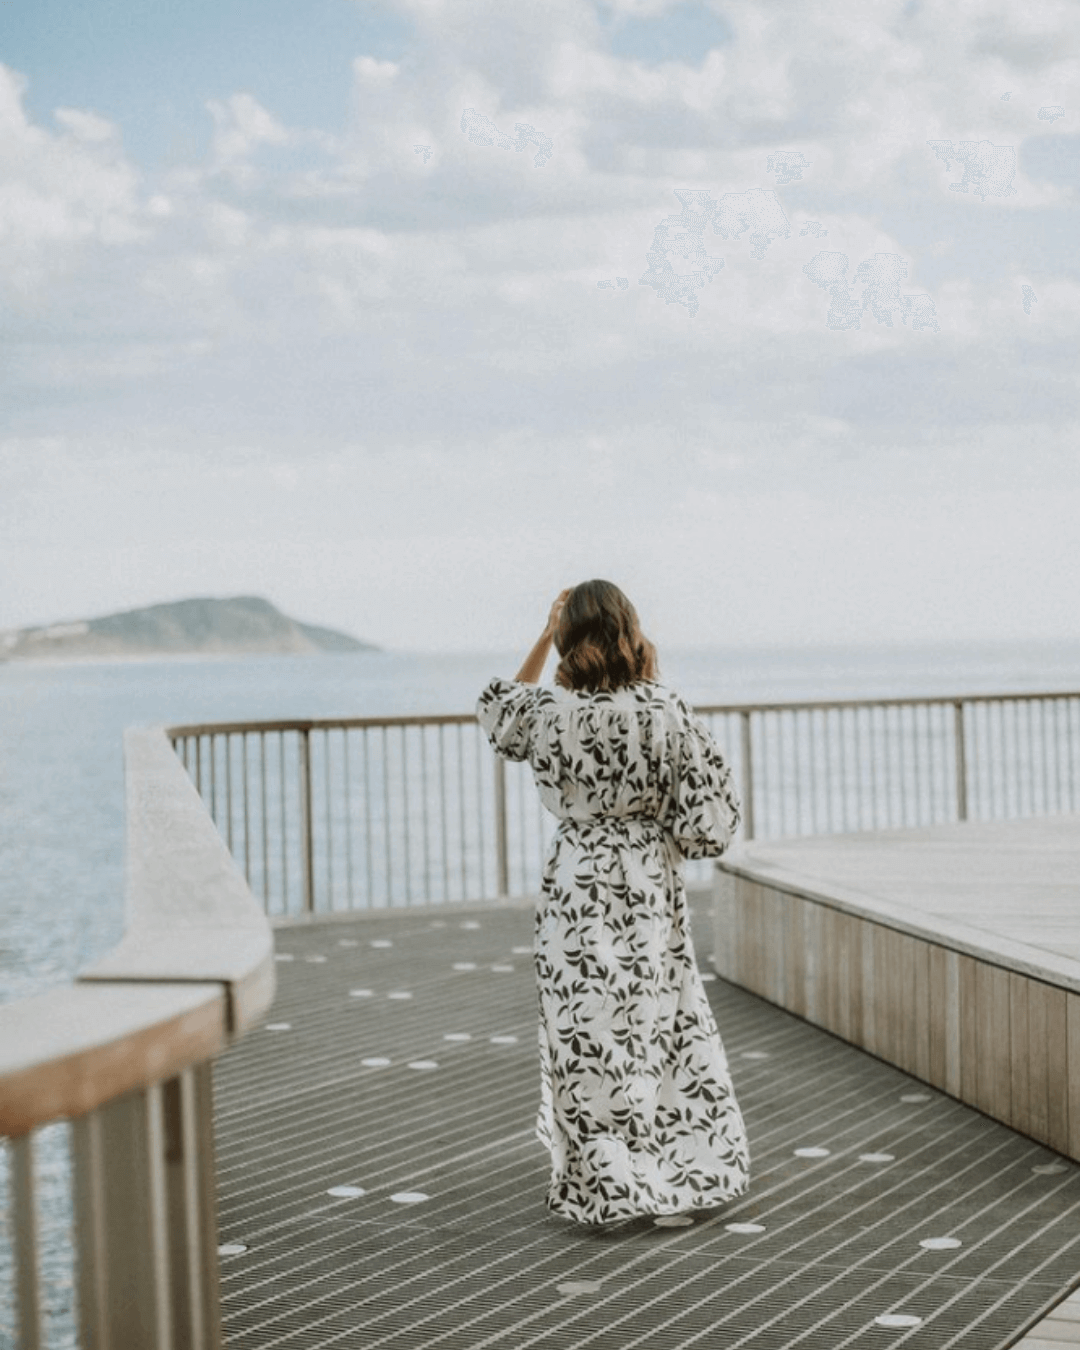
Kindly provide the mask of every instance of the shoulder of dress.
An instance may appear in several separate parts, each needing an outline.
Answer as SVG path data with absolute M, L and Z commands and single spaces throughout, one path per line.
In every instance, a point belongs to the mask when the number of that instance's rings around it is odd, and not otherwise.
M 544 707 L 551 703 L 550 691 L 539 686 L 520 681 L 507 679 L 502 677 L 494 677 L 485 687 L 479 696 L 476 707 L 480 710 L 499 706 L 523 710 Z
M 693 707 L 683 696 L 673 689 L 663 688 L 662 693 L 662 704 L 666 717 L 682 731 L 687 731 L 700 727 L 700 721 Z
M 547 694 L 551 692 L 543 686 L 519 680 L 496 676 L 491 679 L 485 687 L 484 693 L 489 692 L 522 696 Z

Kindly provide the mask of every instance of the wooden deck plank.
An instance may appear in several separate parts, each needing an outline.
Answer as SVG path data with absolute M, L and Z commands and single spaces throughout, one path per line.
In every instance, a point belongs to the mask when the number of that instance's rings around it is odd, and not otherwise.
M 1010 972 L 1010 1030 L 1011 1126 L 1023 1133 L 1029 1133 L 1031 1120 L 1030 1097 L 1030 1081 L 1028 1003 L 1029 980 L 1024 976 Z
M 928 1069 L 927 1080 L 941 1090 L 947 1090 L 948 985 L 947 974 L 947 952 L 937 944 L 927 944 L 928 986 Z
M 871 1053 L 878 1054 L 878 1028 L 879 1018 L 878 1011 L 880 996 L 874 959 L 875 949 L 875 925 L 865 921 L 861 926 L 861 954 L 863 1005 L 862 1038 L 858 1043 Z
M 1069 1144 L 1067 1151 L 1071 1157 L 1080 1157 L 1080 995 L 1070 993 L 1067 997 L 1066 1026 L 1068 1070 L 1068 1110 Z
M 1049 1060 L 1048 1051 L 1049 1019 L 1048 1000 L 1049 986 L 1039 981 L 1029 981 L 1028 996 L 1029 1115 L 1031 1136 L 1043 1142 L 1049 1141 L 1049 1087 L 1048 1078 Z
M 784 947 L 786 1006 L 800 1016 L 805 1016 L 805 981 L 802 957 L 802 904 L 797 898 L 784 894 L 783 899 L 783 939 Z
M 963 1100 L 977 1104 L 979 1100 L 978 1065 L 978 1015 L 977 978 L 978 962 L 967 956 L 960 956 L 958 962 L 959 985 L 960 1057 L 960 1096 Z
M 864 926 L 861 920 L 849 915 L 843 915 L 847 937 L 849 994 L 848 1038 L 859 1044 L 865 1017 L 864 1004 L 862 952 L 862 930 Z
M 927 1081 L 930 1070 L 930 1027 L 931 1005 L 929 981 L 929 944 L 911 938 L 914 964 L 914 1012 L 913 1027 L 915 1040 L 914 1049 L 913 1071 L 917 1077 Z
M 947 992 L 946 1017 L 946 1091 L 958 1097 L 961 1090 L 962 1028 L 960 1004 L 960 955 L 949 950 L 946 954 L 946 974 Z
M 989 1066 L 989 1113 L 999 1120 L 1010 1121 L 1012 1117 L 1011 1088 L 1010 999 L 1009 972 L 995 966 L 983 965 L 982 969 L 988 972 L 987 986 L 989 995 L 988 1020 L 982 1029 L 988 1037 L 979 1058 Z
M 898 986 L 898 1001 L 896 1022 L 898 1035 L 898 1064 L 908 1072 L 916 1073 L 917 1012 L 916 995 L 915 947 L 916 940 L 905 934 L 897 934 L 896 946 Z
M 1048 1141 L 1051 1147 L 1066 1153 L 1069 1145 L 1068 1110 L 1069 1101 L 1067 1031 L 1067 992 L 1059 989 L 1049 989 L 1047 996 Z
M 1080 992 L 1080 814 L 1008 821 L 974 822 L 913 829 L 755 842 L 731 851 L 723 866 L 751 870 L 755 881 L 798 882 L 809 897 L 824 898 L 844 910 L 877 915 L 897 928 L 968 951 L 978 947 L 989 960 Z

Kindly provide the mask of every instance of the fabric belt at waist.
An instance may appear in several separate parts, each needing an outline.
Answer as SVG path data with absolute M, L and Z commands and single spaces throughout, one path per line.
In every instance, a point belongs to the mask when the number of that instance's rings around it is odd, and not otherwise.
M 666 830 L 659 818 L 630 816 L 599 816 L 586 818 L 562 817 L 557 832 L 568 832 L 572 830 L 582 831 L 590 829 L 612 829 L 662 835 Z

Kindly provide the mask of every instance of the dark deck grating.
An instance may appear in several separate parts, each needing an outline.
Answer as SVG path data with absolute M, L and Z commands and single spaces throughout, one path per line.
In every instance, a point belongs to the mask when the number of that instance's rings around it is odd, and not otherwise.
M 546 1155 L 531 1134 L 538 1087 L 530 909 L 384 915 L 278 931 L 279 993 L 268 1028 L 257 1031 L 217 1064 L 216 1083 L 221 1241 L 248 1247 L 221 1260 L 227 1342 L 238 1350 L 284 1347 L 505 1348 L 753 1347 L 758 1350 L 909 1346 L 913 1350 L 989 1350 L 1006 1345 L 1080 1278 L 1080 1168 L 824 1033 L 717 979 L 708 984 L 750 1131 L 754 1180 L 749 1197 L 686 1228 L 657 1228 L 646 1220 L 601 1235 L 583 1231 L 545 1213 Z M 896 1311 L 925 1319 L 911 1331 L 876 1326 L 874 1317 Z M 927 1252 L 918 1242 L 943 1235 L 962 1239 L 958 1249 Z M 344 1184 L 365 1189 L 361 1197 L 333 1198 L 326 1190 Z M 761 1234 L 731 1234 L 730 1222 L 759 1222 Z M 823 1159 L 794 1156 L 805 1145 L 829 1148 Z M 859 1161 L 860 1153 L 895 1154 L 892 1163 Z M 427 1196 L 415 1204 L 394 1201 L 402 1191 Z M 1035 1174 L 1032 1167 L 1057 1163 L 1062 1171 Z M 373 1056 L 393 1061 L 383 1068 L 362 1065 Z

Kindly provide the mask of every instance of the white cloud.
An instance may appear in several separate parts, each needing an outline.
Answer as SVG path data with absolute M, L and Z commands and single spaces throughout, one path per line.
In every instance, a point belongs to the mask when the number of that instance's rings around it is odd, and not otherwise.
M 379 86 L 389 86 L 395 81 L 400 69 L 399 64 L 391 61 L 381 61 L 365 55 L 355 58 L 352 64 L 358 82 Z
M 135 172 L 123 158 L 115 128 L 97 115 L 63 108 L 56 117 L 64 131 L 56 135 L 30 123 L 22 107 L 27 80 L 0 64 L 0 281 L 23 293 L 44 282 L 55 260 L 68 261 L 72 247 L 95 242 L 113 246 L 133 245 L 143 237 Z
M 211 100 L 206 104 L 215 124 L 211 145 L 211 160 L 214 168 L 230 172 L 241 181 L 249 181 L 254 176 L 249 160 L 261 148 L 288 145 L 292 138 L 284 126 L 249 93 L 237 93 L 223 101 Z

